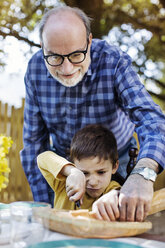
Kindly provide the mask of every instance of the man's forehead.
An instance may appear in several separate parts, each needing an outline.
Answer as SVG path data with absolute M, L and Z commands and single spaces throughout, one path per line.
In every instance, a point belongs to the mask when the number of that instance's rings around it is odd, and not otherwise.
M 48 20 L 48 21 L 45 25 L 45 26 L 42 37 L 43 37 L 43 41 L 45 48 L 47 48 L 52 51 L 61 54 L 67 54 L 79 49 L 85 49 L 86 43 L 86 29 L 84 25 L 81 20 L 79 23 L 77 21 L 72 22 L 73 20 L 66 22 L 60 21 L 59 19 L 56 23 L 55 20 Z
M 69 34 L 82 35 L 86 35 L 86 28 L 82 20 L 76 15 L 71 15 L 69 12 L 67 16 L 66 14 L 65 16 L 60 14 L 61 12 L 59 14 L 53 15 L 50 16 L 45 24 L 43 31 L 43 36 L 46 35 L 51 35 L 55 34 L 59 36 L 60 35 L 67 33 Z
M 69 11 L 65 11 L 63 12 L 61 11 L 59 12 L 50 16 L 49 17 L 45 24 L 44 30 L 50 27 L 55 30 L 58 30 L 62 29 L 70 27 L 68 26 L 76 28 L 78 26 L 82 28 L 85 28 L 85 26 L 81 18 L 74 13 Z

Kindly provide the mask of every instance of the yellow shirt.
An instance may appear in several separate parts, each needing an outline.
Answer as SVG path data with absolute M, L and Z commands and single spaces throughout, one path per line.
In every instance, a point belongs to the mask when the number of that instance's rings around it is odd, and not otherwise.
M 74 202 L 69 201 L 69 199 L 66 193 L 65 182 L 66 184 L 66 177 L 60 174 L 61 169 L 67 164 L 75 165 L 69 162 L 64 158 L 59 156 L 56 154 L 52 152 L 48 151 L 41 154 L 37 157 L 38 166 L 41 172 L 55 193 L 54 206 L 54 208 L 58 209 L 62 209 L 73 210 L 78 209 Z M 93 198 L 91 197 L 86 194 L 84 194 L 83 200 L 83 204 L 81 205 L 81 209 L 85 209 L 92 210 L 92 206 L 95 201 L 99 198 Z M 115 181 L 111 181 L 108 186 L 105 190 L 103 194 L 107 194 L 110 190 L 115 189 L 119 189 L 120 185 Z

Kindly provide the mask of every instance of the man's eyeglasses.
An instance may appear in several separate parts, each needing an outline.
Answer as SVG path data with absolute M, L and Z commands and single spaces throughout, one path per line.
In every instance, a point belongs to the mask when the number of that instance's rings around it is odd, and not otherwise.
M 44 55 L 44 53 L 43 51 L 44 58 L 50 66 L 58 66 L 62 64 L 66 56 L 68 60 L 73 64 L 78 64 L 84 61 L 85 60 L 88 49 L 88 43 L 87 41 L 87 46 L 85 50 L 83 51 L 76 51 L 66 55 L 53 54 L 49 55 Z

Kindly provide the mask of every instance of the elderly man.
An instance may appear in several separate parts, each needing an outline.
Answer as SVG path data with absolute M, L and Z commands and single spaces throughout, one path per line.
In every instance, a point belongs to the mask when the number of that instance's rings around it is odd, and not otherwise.
M 21 153 L 21 157 L 22 163 L 34 196 L 34 200 L 50 202 L 52 199 L 52 194 L 49 187 L 39 171 L 36 164 L 36 158 L 38 154 L 44 151 L 52 149 L 58 154 L 67 158 L 67 151 L 70 146 L 70 142 L 75 132 L 88 124 L 99 123 L 105 126 L 114 133 L 117 141 L 120 165 L 118 171 L 123 178 L 127 178 L 126 167 L 128 160 L 128 151 L 130 147 L 134 145 L 135 141 L 133 137 L 134 130 L 137 132 L 140 145 L 140 149 L 135 168 L 125 182 L 120 191 L 119 198 L 120 221 L 142 221 L 146 216 L 149 209 L 153 194 L 153 184 L 156 178 L 157 173 L 163 169 L 165 158 L 165 117 L 158 106 L 154 103 L 142 84 L 132 66 L 130 57 L 118 48 L 108 44 L 105 40 L 92 39 L 92 35 L 90 29 L 90 20 L 81 9 L 66 7 L 53 8 L 45 14 L 40 24 L 40 35 L 41 49 L 32 58 L 29 62 L 25 77 L 26 95 L 24 119 L 24 147 Z M 50 137 L 52 145 L 50 147 Z

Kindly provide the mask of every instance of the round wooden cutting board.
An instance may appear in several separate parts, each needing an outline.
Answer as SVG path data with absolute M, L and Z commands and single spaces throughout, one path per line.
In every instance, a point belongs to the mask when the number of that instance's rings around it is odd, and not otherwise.
M 38 210 L 37 215 L 43 216 L 42 217 L 44 221 L 44 225 L 51 230 L 54 231 L 74 236 L 78 237 L 89 238 L 109 238 L 124 237 L 137 235 L 143 233 L 152 228 L 152 223 L 150 222 L 114 222 L 102 221 L 85 217 L 79 216 L 76 217 L 71 215 L 72 214 L 68 211 L 56 211 L 53 209 L 48 209 L 45 211 L 39 211 Z
M 82 215 L 78 213 L 79 210 L 74 211 L 60 210 L 50 209 L 38 208 L 35 215 L 42 218 L 45 226 L 51 230 L 62 233 L 78 237 L 89 238 L 106 238 L 111 239 L 109 238 L 125 237 L 134 236 L 143 233 L 152 228 L 152 223 L 147 221 L 143 222 L 118 222 L 120 221 L 112 222 L 98 220 L 91 218 L 91 217 L 87 209 L 82 211 L 87 211 Z M 149 214 L 152 214 L 161 211 L 165 209 L 165 189 L 161 189 L 161 190 L 154 192 L 154 194 Z

